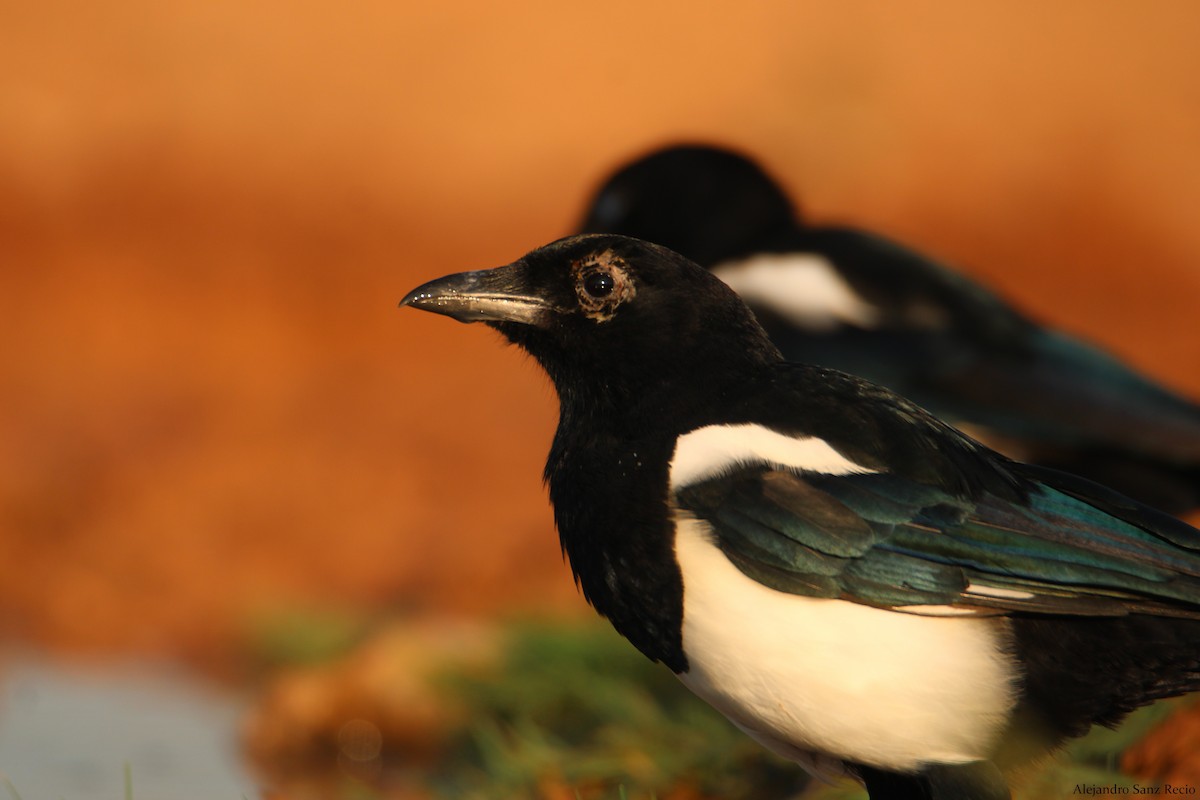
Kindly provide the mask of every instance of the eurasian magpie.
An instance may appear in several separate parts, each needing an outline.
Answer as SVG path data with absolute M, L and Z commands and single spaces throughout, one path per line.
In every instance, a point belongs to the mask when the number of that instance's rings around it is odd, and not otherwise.
M 1113 726 L 1138 705 L 1200 688 L 1200 531 L 1082 477 L 1008 460 L 883 387 L 829 368 L 787 362 L 738 296 L 710 273 L 664 247 L 617 235 L 585 235 L 558 240 L 500 268 L 450 275 L 415 288 L 400 304 L 490 326 L 532 355 L 550 375 L 560 400 L 560 416 L 545 471 L 562 546 L 584 597 L 647 657 L 661 663 L 761 744 L 818 772 L 843 771 L 862 779 L 874 798 L 1000 799 L 1010 795 L 1003 772 L 1099 723 Z
M 622 167 L 596 192 L 580 231 L 624 234 L 662 244 L 713 270 L 744 297 L 787 359 L 829 366 L 881 383 L 1015 457 L 1083 474 L 1174 514 L 1200 506 L 1200 406 L 1171 393 L 1091 345 L 1038 324 L 977 283 L 891 241 L 860 230 L 803 223 L 783 189 L 758 164 L 732 151 L 697 145 L 666 148 Z

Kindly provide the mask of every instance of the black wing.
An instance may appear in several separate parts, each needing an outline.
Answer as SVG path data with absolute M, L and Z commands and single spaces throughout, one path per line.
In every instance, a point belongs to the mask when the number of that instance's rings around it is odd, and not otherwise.
M 829 475 L 745 465 L 730 474 L 677 490 L 674 499 L 679 509 L 711 524 L 718 545 L 747 576 L 781 591 L 815 597 L 841 598 L 869 605 L 919 613 L 1028 613 L 1066 615 L 1122 615 L 1135 612 L 1200 618 L 1200 531 L 1088 482 L 1048 470 L 1020 467 L 1031 481 L 1026 499 L 1001 498 L 986 491 L 973 499 L 889 473 Z

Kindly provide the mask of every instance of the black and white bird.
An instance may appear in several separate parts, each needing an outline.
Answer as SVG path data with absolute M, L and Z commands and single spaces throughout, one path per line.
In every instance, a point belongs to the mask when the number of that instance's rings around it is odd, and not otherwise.
M 685 684 L 763 745 L 816 771 L 845 771 L 863 780 L 873 798 L 1008 798 L 1003 772 L 1099 723 L 1113 725 L 1138 705 L 1200 688 L 1200 531 L 1083 478 L 1001 457 L 887 389 L 831 369 L 786 362 L 738 296 L 705 270 L 661 246 L 615 235 L 584 235 L 557 241 L 500 268 L 445 276 L 414 289 L 400 304 L 491 326 L 532 355 L 550 375 L 560 399 L 560 417 L 545 471 L 562 546 L 585 598 L 646 656 L 671 668 Z
M 743 296 L 787 359 L 829 366 L 881 383 L 1015 457 L 1089 476 L 1175 514 L 1200 507 L 1200 405 L 1170 392 L 1090 344 L 1034 322 L 976 282 L 893 242 L 858 229 L 812 226 L 802 221 L 782 188 L 753 161 L 729 150 L 697 145 L 666 148 L 622 167 L 595 193 L 581 231 L 619 233 L 662 244 L 711 269 Z

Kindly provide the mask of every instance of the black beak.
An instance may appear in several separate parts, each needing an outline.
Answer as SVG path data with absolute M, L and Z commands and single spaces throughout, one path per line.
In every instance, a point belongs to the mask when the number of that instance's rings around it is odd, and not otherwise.
M 555 309 L 530 287 L 525 266 L 519 261 L 512 264 L 494 269 L 453 274 L 426 283 L 409 292 L 400 302 L 401 307 L 408 306 L 448 316 L 463 322 L 492 321 L 512 322 L 544 327 Z

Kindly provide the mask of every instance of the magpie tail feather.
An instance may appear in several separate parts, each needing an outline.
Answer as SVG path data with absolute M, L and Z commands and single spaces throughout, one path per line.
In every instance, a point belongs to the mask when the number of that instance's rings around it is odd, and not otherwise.
M 1087 731 L 1092 724 L 1116 727 L 1130 711 L 1154 701 L 1200 690 L 1200 620 L 1135 614 L 1117 618 L 1018 617 L 1013 620 L 1014 648 L 1024 670 L 1021 701 L 1012 727 L 1021 729 L 1008 737 L 995 759 L 1004 766 L 1015 766 Z
M 1174 515 L 1200 509 L 1200 464 L 1173 464 L 1165 461 L 1118 451 L 1092 448 L 1071 452 L 1034 453 L 1038 461 L 1045 466 L 1082 476 L 1099 484 L 1112 487 L 1153 507 Z

